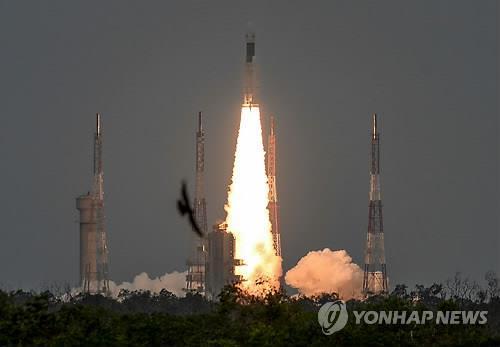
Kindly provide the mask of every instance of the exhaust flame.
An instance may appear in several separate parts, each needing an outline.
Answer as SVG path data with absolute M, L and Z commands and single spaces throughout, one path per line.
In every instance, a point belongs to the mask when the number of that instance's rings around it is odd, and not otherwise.
M 275 255 L 271 231 L 271 227 L 268 208 L 268 197 L 269 189 L 265 166 L 265 154 L 263 146 L 259 106 L 243 104 L 241 114 L 241 118 L 234 163 L 232 181 L 228 194 L 228 202 L 225 208 L 227 215 L 226 222 L 228 226 L 228 231 L 233 233 L 236 243 L 235 258 L 242 260 L 243 265 L 237 266 L 235 272 L 242 277 L 241 287 L 250 293 L 256 295 L 262 294 L 266 290 L 279 288 L 279 278 L 281 274 L 281 258 Z

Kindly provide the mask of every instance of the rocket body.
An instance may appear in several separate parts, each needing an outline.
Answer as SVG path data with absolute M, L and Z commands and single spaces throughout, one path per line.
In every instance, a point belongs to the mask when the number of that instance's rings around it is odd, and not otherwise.
M 253 63 L 253 60 L 255 56 L 255 35 L 252 33 L 248 33 L 246 36 L 246 63 Z
M 246 46 L 245 69 L 244 94 L 244 105 L 250 106 L 257 105 L 256 98 L 255 68 L 255 33 L 246 33 Z

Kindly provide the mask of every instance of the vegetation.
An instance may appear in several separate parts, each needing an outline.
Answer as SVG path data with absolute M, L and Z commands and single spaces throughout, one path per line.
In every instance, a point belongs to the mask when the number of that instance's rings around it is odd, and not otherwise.
M 350 300 L 347 304 L 348 310 L 397 310 L 401 311 L 446 310 L 488 310 L 488 323 L 484 325 L 437 325 L 433 323 L 402 325 L 355 324 L 354 314 L 349 314 L 349 320 L 345 328 L 329 336 L 323 334 L 317 320 L 318 309 L 323 303 L 337 299 L 336 295 L 327 294 L 313 298 L 291 297 L 280 291 L 268 293 L 263 299 L 247 295 L 235 287 L 228 287 L 221 293 L 219 303 L 207 302 L 202 296 L 189 294 L 184 298 L 179 298 L 165 290 L 158 294 L 123 291 L 116 300 L 97 295 L 57 296 L 50 293 L 8 292 L 0 291 L 0 346 L 326 346 L 500 346 L 500 303 L 498 278 L 490 273 L 487 278 L 488 286 L 485 290 L 458 275 L 444 285 L 436 284 L 430 287 L 418 286 L 411 292 L 403 285 L 398 285 L 389 296 L 375 296 L 363 301 Z

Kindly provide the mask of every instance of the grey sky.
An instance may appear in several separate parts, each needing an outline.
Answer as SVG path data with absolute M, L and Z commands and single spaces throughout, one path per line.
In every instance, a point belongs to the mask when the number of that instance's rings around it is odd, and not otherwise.
M 287 270 L 309 251 L 325 248 L 344 249 L 361 265 L 367 222 L 369 130 L 370 112 L 380 114 L 382 153 L 382 187 L 388 270 L 391 283 L 428 283 L 451 277 L 457 270 L 479 279 L 488 269 L 499 270 L 498 34 L 498 4 L 494 1 L 388 1 L 366 2 L 230 1 L 224 2 L 50 1 L 0 1 L 0 146 L 2 194 L 0 201 L 0 281 L 12 286 L 34 287 L 46 282 L 76 282 L 78 277 L 78 229 L 74 197 L 90 189 L 92 136 L 95 111 L 103 114 L 106 208 L 112 279 L 122 282 L 143 271 L 155 276 L 175 270 L 184 270 L 189 237 L 185 222 L 177 216 L 174 206 L 182 177 L 193 182 L 196 114 L 199 109 L 206 113 L 206 179 L 209 222 L 226 217 L 223 210 L 232 168 L 241 99 L 245 32 L 250 21 L 257 35 L 257 56 L 265 130 L 270 113 L 277 118 L 278 183 L 284 264 Z

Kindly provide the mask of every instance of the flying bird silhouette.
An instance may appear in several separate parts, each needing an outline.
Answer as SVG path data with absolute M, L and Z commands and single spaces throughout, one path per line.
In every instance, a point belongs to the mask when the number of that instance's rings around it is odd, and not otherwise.
M 177 207 L 179 212 L 181 216 L 188 215 L 188 219 L 193 231 L 200 237 L 205 237 L 199 226 L 196 220 L 194 211 L 190 202 L 187 190 L 187 185 L 185 181 L 182 181 L 181 192 L 181 199 L 177 200 Z

